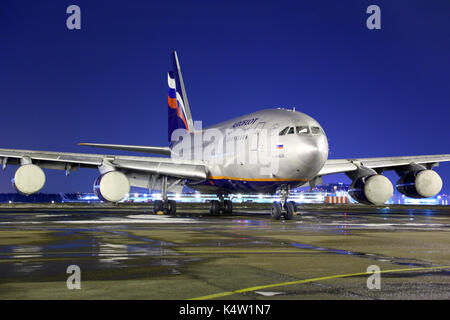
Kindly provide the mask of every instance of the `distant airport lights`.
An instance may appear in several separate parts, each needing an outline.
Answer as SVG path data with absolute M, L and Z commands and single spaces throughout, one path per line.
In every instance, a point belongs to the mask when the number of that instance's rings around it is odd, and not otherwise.
M 347 199 L 339 202 L 355 203 L 355 201 L 350 197 L 346 191 L 330 192 L 325 191 L 321 192 L 293 192 L 290 197 L 290 200 L 300 203 L 331 203 L 330 197 L 341 197 Z M 448 201 L 449 195 L 443 194 L 432 198 L 418 199 L 409 198 L 399 194 L 395 194 L 390 200 L 386 202 L 386 205 L 393 204 L 424 205 L 449 205 Z M 280 201 L 279 195 L 256 194 L 254 195 L 240 194 L 232 195 L 228 198 L 236 203 L 243 203 L 247 202 L 260 203 L 271 203 L 275 201 Z M 186 194 L 181 193 L 173 194 L 169 194 L 169 198 L 179 200 L 180 202 L 205 203 L 216 199 L 216 194 L 202 194 L 198 193 Z M 161 193 L 132 193 L 122 201 L 125 202 L 150 202 L 161 199 Z M 94 203 L 100 201 L 95 194 L 78 194 L 78 197 L 73 199 L 65 197 L 61 201 L 61 203 L 79 202 Z M 13 200 L 5 199 L 6 204 L 16 202 Z M 51 199 L 48 203 L 53 203 Z M 59 201 L 52 200 L 56 203 Z
M 290 197 L 290 200 L 300 203 L 355 203 L 355 201 L 350 197 L 346 191 L 338 191 L 335 193 L 325 192 L 319 192 L 293 192 Z M 430 205 L 448 205 L 448 195 L 440 195 L 433 198 L 417 199 L 408 198 L 402 195 L 395 195 L 385 204 L 409 204 L 413 205 L 417 204 Z M 229 196 L 229 199 L 236 203 L 244 202 L 265 203 L 271 203 L 275 201 L 280 201 L 279 195 L 255 194 L 257 195 L 236 194 Z M 182 202 L 208 202 L 217 198 L 215 194 L 202 194 L 198 193 L 186 194 L 181 193 L 173 194 L 169 194 L 169 198 Z M 151 194 L 147 193 L 133 193 L 123 200 L 123 202 L 150 202 L 156 200 L 161 200 L 161 193 L 155 193 Z M 77 201 L 91 201 L 98 202 L 99 200 L 94 194 L 84 194 L 79 197 Z

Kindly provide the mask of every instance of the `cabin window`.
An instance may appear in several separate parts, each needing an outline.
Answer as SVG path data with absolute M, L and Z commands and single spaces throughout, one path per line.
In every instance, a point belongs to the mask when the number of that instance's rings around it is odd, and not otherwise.
M 309 134 L 309 127 L 307 126 L 297 126 L 296 129 L 296 133 L 299 134 Z
M 294 134 L 294 127 L 290 127 L 288 133 L 289 134 Z

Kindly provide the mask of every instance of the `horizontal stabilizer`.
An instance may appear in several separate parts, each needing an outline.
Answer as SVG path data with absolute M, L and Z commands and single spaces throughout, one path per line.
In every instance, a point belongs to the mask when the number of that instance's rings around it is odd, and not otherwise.
M 144 146 L 126 145 L 108 144 L 86 143 L 80 143 L 77 145 L 84 146 L 88 146 L 98 148 L 108 149 L 121 150 L 137 152 L 146 153 L 165 155 L 171 155 L 171 151 L 169 147 Z

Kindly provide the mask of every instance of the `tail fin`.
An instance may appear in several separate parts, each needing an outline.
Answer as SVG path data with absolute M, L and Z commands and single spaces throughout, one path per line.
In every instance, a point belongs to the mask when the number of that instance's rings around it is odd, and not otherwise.
M 173 54 L 173 71 L 169 71 L 168 76 L 168 85 L 169 89 L 168 96 L 168 139 L 170 143 L 173 131 L 180 128 L 184 128 L 189 132 L 193 132 L 194 130 L 193 122 L 185 89 L 180 67 L 176 51 Z

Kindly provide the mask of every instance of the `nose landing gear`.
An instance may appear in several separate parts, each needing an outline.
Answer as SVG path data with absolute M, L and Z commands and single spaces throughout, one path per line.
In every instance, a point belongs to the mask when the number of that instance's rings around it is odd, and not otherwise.
M 283 215 L 285 220 L 293 220 L 296 215 L 297 207 L 295 202 L 293 201 L 287 201 L 288 196 L 290 191 L 289 188 L 282 188 L 280 194 L 281 198 L 281 202 L 274 202 L 271 207 L 271 217 L 275 220 L 279 220 Z M 283 211 L 284 208 L 284 213 Z

